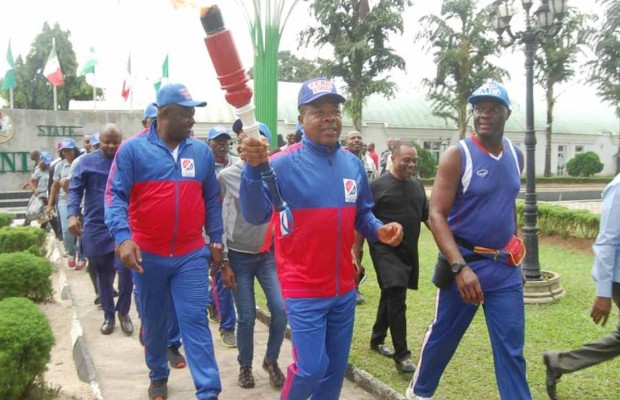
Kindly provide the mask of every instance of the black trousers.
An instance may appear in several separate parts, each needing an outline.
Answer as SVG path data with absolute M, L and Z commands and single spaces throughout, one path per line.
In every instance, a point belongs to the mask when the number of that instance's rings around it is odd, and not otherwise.
M 395 287 L 381 290 L 381 295 L 375 323 L 372 330 L 371 345 L 383 344 L 389 328 L 395 353 L 393 357 L 395 361 L 401 361 L 411 355 L 407 345 L 406 334 L 406 302 L 407 288 L 403 287 Z
M 552 368 L 562 373 L 567 373 L 577 371 L 606 361 L 620 355 L 620 324 L 616 330 L 601 338 L 583 345 L 579 348 L 570 351 L 562 352 L 550 352 L 550 364 Z M 620 310 L 620 283 L 613 282 L 612 285 L 612 299 Z

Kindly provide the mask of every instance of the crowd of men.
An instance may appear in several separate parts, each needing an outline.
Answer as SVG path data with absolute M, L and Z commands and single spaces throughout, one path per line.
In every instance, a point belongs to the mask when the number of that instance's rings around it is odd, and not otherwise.
M 256 307 L 254 284 L 256 280 L 264 291 L 271 317 L 267 349 L 261 365 L 284 400 L 338 400 L 348 362 L 356 305 L 365 302 L 358 285 L 365 275 L 362 260 L 366 240 L 381 293 L 374 324 L 368 338 L 370 349 L 392 360 L 397 372 L 414 375 L 406 392 L 407 399 L 432 399 L 445 369 L 477 311 L 482 305 L 491 339 L 498 388 L 501 399 L 531 399 L 523 353 L 525 325 L 521 263 L 525 248 L 516 235 L 515 207 L 524 155 L 503 133 L 512 108 L 506 88 L 494 81 L 485 83 L 470 96 L 475 133 L 446 150 L 440 162 L 430 202 L 416 174 L 418 155 L 415 146 L 390 138 L 382 155 L 355 130 L 346 133 L 341 143 L 343 98 L 325 77 L 303 82 L 298 97 L 299 123 L 295 131 L 287 134 L 284 146 L 270 150 L 271 130 L 258 122 L 259 138 L 248 135 L 239 119 L 230 127 L 211 127 L 206 143 L 193 137 L 194 110 L 207 104 L 193 99 L 184 84 L 170 84 L 159 89 L 157 101 L 144 110 L 143 130 L 121 144 L 123 134 L 115 124 L 106 124 L 100 132 L 87 137 L 82 152 L 73 138 L 60 141 L 56 161 L 50 152 L 32 153 L 36 168 L 28 185 L 58 222 L 50 221 L 64 245 L 68 267 L 79 271 L 87 266 L 103 313 L 102 335 L 113 333 L 117 316 L 122 331 L 129 336 L 134 330 L 129 314 L 133 294 L 140 321 L 140 337 L 150 375 L 149 400 L 166 400 L 170 369 L 189 366 L 198 399 L 217 399 L 222 387 L 208 321 L 219 323 L 221 344 L 237 350 L 239 387 L 254 388 L 253 362 Z M 413 361 L 407 342 L 407 289 L 418 289 L 419 271 L 418 241 L 423 224 L 430 229 L 439 249 L 433 280 L 438 289 L 435 319 L 427 330 L 417 363 Z M 602 229 L 596 249 L 599 287 L 603 281 L 593 312 L 595 322 L 606 320 L 619 277 L 617 229 L 610 233 L 610 216 L 618 207 L 604 207 Z M 552 399 L 560 376 L 618 354 L 618 332 L 585 350 L 545 354 L 549 394 Z M 283 220 L 275 209 L 275 197 L 262 180 L 267 164 L 276 172 L 279 192 L 289 208 L 291 220 Z M 284 373 L 277 363 L 287 324 L 291 328 L 294 361 Z M 617 206 L 617 177 L 605 194 Z M 384 343 L 389 331 L 393 348 Z

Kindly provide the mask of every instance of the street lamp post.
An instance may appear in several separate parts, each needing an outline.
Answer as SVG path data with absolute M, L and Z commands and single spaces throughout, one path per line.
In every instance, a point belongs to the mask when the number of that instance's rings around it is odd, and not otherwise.
M 541 0 L 541 5 L 532 15 L 530 11 L 534 0 L 521 0 L 522 6 L 525 12 L 525 30 L 513 33 L 510 24 L 514 11 L 511 0 L 497 0 L 494 13 L 493 26 L 498 35 L 500 45 L 507 48 L 515 43 L 524 44 L 526 76 L 526 131 L 525 135 L 526 157 L 526 192 L 525 196 L 523 237 L 527 252 L 523 262 L 523 268 L 525 276 L 528 281 L 542 280 L 542 276 L 539 261 L 538 244 L 537 209 L 535 179 L 535 156 L 536 140 L 534 122 L 533 89 L 534 83 L 534 55 L 538 44 L 560 32 L 566 5 L 566 0 Z M 509 39 L 505 40 L 503 34 L 508 34 Z

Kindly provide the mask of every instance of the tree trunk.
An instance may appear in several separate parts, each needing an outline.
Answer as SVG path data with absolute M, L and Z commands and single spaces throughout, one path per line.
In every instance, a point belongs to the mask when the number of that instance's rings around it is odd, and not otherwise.
M 468 122 L 467 113 L 467 105 L 466 103 L 458 106 L 457 113 L 457 117 L 458 121 L 457 121 L 459 132 L 459 139 L 464 139 L 467 134 L 467 120 Z
M 548 80 L 548 86 L 546 92 L 547 111 L 546 118 L 546 139 L 545 156 L 545 160 L 544 177 L 551 177 L 551 167 L 552 145 L 552 134 L 553 114 L 554 102 L 555 104 L 553 83 Z

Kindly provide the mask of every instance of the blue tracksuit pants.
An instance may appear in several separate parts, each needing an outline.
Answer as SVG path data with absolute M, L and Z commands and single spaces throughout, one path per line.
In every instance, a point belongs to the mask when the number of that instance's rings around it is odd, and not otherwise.
M 522 285 L 492 291 L 484 291 L 484 300 L 483 308 L 493 351 L 495 373 L 500 396 L 504 400 L 532 400 L 526 377 L 526 365 L 523 353 L 525 331 L 523 293 Z M 459 294 L 457 286 L 454 281 L 450 288 L 438 291 L 435 320 L 429 327 L 425 336 L 418 365 L 412 383 L 416 396 L 431 397 L 437 389 L 440 379 L 446 367 L 456 350 L 460 341 L 479 307 L 464 302 Z
M 144 273 L 135 275 L 141 306 L 142 321 L 144 328 L 146 363 L 150 371 L 150 380 L 163 380 L 168 378 L 170 372 L 166 358 L 168 332 L 167 327 L 167 316 L 170 306 L 170 296 L 173 300 L 189 367 L 195 386 L 197 399 L 207 399 L 218 396 L 221 386 L 218 367 L 215 359 L 212 339 L 208 324 L 206 308 L 209 279 L 208 263 L 209 251 L 206 246 L 185 255 L 176 257 L 165 257 L 142 251 Z
M 215 279 L 210 280 L 212 284 L 209 289 L 209 293 L 208 304 L 215 308 L 220 316 L 220 330 L 234 331 L 236 324 L 236 315 L 234 305 L 234 301 L 231 290 L 224 287 L 221 276 L 221 271 L 218 271 L 215 275 Z
M 172 297 L 170 297 L 171 308 L 169 307 L 167 315 L 167 329 L 168 333 L 167 342 L 167 346 L 170 347 L 180 348 L 182 344 L 180 331 Z M 140 300 L 139 291 L 135 285 L 133 291 L 135 301 L 135 305 L 139 318 L 143 318 L 141 316 Z M 138 274 L 136 271 L 132 271 L 135 280 L 135 275 Z
M 96 275 L 97 280 L 97 284 L 101 306 L 104 312 L 104 319 L 113 321 L 115 317 L 115 310 L 124 315 L 128 314 L 131 304 L 131 293 L 133 284 L 131 271 L 123 266 L 120 261 L 115 256 L 113 251 L 104 255 L 88 257 L 89 262 Z M 113 294 L 114 290 L 113 284 L 117 271 L 119 275 L 119 296 L 115 307 Z
M 286 378 L 280 400 L 335 400 L 339 398 L 347 366 L 353 331 L 355 308 L 356 291 L 353 290 L 341 296 L 323 298 L 285 299 L 285 304 L 292 335 L 294 362 L 288 368 Z

